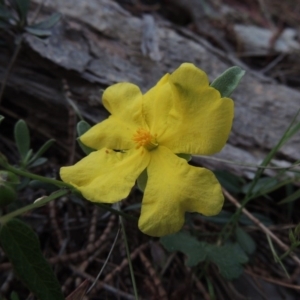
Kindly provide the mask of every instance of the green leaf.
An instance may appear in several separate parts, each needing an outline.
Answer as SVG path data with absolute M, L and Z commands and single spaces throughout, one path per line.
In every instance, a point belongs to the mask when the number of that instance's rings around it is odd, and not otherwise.
M 264 177 L 258 179 L 254 187 L 253 186 L 252 182 L 249 183 L 243 186 L 242 191 L 245 194 L 249 194 L 250 191 L 250 195 L 263 194 L 273 188 L 278 184 L 278 180 L 276 178 L 272 178 Z M 250 190 L 251 188 L 251 192 Z
M 1 115 L 0 116 L 0 124 L 5 118 L 5 117 Z
M 299 199 L 300 195 L 300 189 L 290 195 L 286 197 L 276 204 L 280 204 L 279 205 L 292 202 L 298 199 Z
M 92 126 L 85 121 L 82 120 L 78 122 L 77 125 L 77 133 L 79 137 L 89 130 L 91 127 Z
M 64 300 L 64 298 L 59 284 L 50 266 L 43 256 L 40 247 L 39 241 L 36 235 L 28 225 L 17 219 L 13 219 L 1 226 L 0 233 L 0 238 L 3 249 L 11 262 L 18 276 L 27 287 L 38 299 L 49 300 L 55 299 L 56 300 Z
M 52 31 L 48 29 L 44 29 L 34 28 L 30 26 L 28 26 L 24 28 L 26 32 L 27 32 L 33 35 L 40 37 L 47 37 L 51 35 L 52 33 Z
M 145 169 L 139 176 L 137 179 L 137 184 L 138 188 L 141 192 L 145 192 L 143 191 L 145 190 L 148 178 L 147 174 L 147 170 Z
M 16 124 L 14 128 L 14 135 L 16 144 L 20 155 L 22 159 L 22 161 L 26 157 L 30 147 L 30 136 L 29 131 L 27 125 L 24 120 L 19 120 Z
M 236 239 L 238 243 L 245 252 L 246 254 L 250 255 L 254 253 L 256 249 L 256 244 L 252 237 L 240 227 L 236 227 L 235 233 Z
M 12 186 L 14 186 L 20 183 L 19 177 L 15 174 L 9 171 L 4 170 L 0 170 L 0 184 L 4 182 Z
M 254 212 L 253 215 L 254 216 L 262 223 L 266 226 L 268 227 L 269 226 L 274 225 L 274 222 L 266 215 Z M 242 224 L 247 226 L 251 225 L 255 225 L 255 223 L 246 216 L 245 215 L 241 215 L 240 219 L 239 217 L 239 222 Z
M 4 21 L 0 20 L 0 29 L 6 30 L 7 29 L 10 27 L 10 24 Z
M 41 165 L 47 162 L 48 160 L 48 159 L 44 157 L 41 157 L 37 159 L 27 167 L 33 168 Z
M 233 214 L 233 213 L 223 210 L 217 215 L 215 216 L 205 216 L 201 215 L 200 218 L 208 221 L 211 222 L 218 224 L 225 224 L 229 221 Z
M 189 234 L 184 232 L 180 232 L 175 234 L 165 236 L 160 239 L 161 244 L 170 252 L 178 251 L 182 252 L 187 255 L 187 260 L 186 265 L 192 267 L 205 260 L 207 256 L 207 244 L 199 241 L 194 237 L 189 235 Z
M 212 82 L 211 85 L 213 87 L 219 91 L 222 97 L 229 97 L 236 88 L 241 80 L 245 73 L 245 71 L 239 67 L 235 66 L 232 67 L 228 69 Z
M 18 295 L 15 291 L 13 291 L 10 296 L 10 300 L 19 300 L 19 296 Z
M 25 25 L 27 21 L 27 14 L 29 9 L 30 1 L 31 0 L 13 0 L 13 2 L 15 2 L 17 7 L 17 11 L 20 18 L 21 24 L 21 25 Z
M 208 257 L 210 261 L 214 263 L 218 266 L 220 273 L 225 279 L 232 280 L 238 278 L 242 274 L 243 270 L 242 264 L 247 262 L 248 258 L 244 252 L 238 244 L 229 244 L 219 247 L 215 245 L 210 245 L 208 253 Z
M 244 182 L 243 178 L 230 173 L 231 172 L 223 171 L 215 171 L 214 173 L 222 186 L 231 193 L 236 194 L 240 193 L 241 192 L 242 184 L 244 184 Z
M 59 13 L 54 13 L 48 18 L 47 19 L 42 21 L 38 23 L 33 24 L 30 26 L 31 28 L 42 29 L 49 29 L 53 27 L 60 19 L 61 18 L 61 14 Z
M 33 180 L 29 182 L 29 187 L 35 190 L 41 189 L 45 190 L 47 194 L 50 194 L 57 190 L 57 186 L 54 185 L 49 183 L 37 180 Z
M 188 162 L 192 159 L 192 155 L 190 154 L 180 153 L 175 155 L 177 155 L 177 156 L 184 159 Z
M 2 5 L 0 5 L 0 19 L 4 19 L 2 20 L 7 21 L 12 17 L 12 15 L 8 9 L 6 7 Z
M 0 181 L 0 207 L 4 207 L 8 205 L 17 199 L 17 194 L 15 189 L 11 186 L 5 183 L 1 183 Z
M 29 163 L 30 164 L 32 163 L 39 158 L 52 146 L 55 141 L 54 139 L 51 139 L 49 140 L 42 145 L 40 149 L 36 152 L 30 160 Z
M 77 123 L 77 133 L 79 137 L 89 130 L 91 127 L 86 121 L 82 120 Z M 79 145 L 85 154 L 87 155 L 94 151 L 96 150 L 94 149 L 93 149 L 83 144 L 80 140 L 81 139 L 77 139 L 77 141 Z

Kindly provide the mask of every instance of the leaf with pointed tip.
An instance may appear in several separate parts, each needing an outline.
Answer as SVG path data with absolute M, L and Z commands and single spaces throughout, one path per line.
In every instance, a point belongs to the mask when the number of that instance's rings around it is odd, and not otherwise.
M 79 137 L 89 130 L 91 127 L 91 125 L 86 122 L 87 121 L 82 120 L 77 123 L 77 133 Z M 81 142 L 79 138 L 78 137 L 77 141 L 80 147 L 86 155 L 90 154 L 92 152 L 96 150 L 85 145 Z
M 45 20 L 42 21 L 31 25 L 30 27 L 32 28 L 41 29 L 50 29 L 60 20 L 61 16 L 61 14 L 59 13 L 55 13 L 53 14 Z
M 147 174 L 147 170 L 145 169 L 139 176 L 137 179 L 137 184 L 138 188 L 141 192 L 145 192 L 143 191 L 145 190 L 148 178 Z
M 213 87 L 219 91 L 222 97 L 229 97 L 238 85 L 245 73 L 245 70 L 241 69 L 240 67 L 234 66 L 228 69 L 212 82 L 211 85 Z
M 36 235 L 28 225 L 17 219 L 12 219 L 6 223 L 1 225 L 0 234 L 1 245 L 5 253 L 11 262 L 18 276 L 27 287 L 38 299 L 49 300 L 55 299 L 56 300 L 64 300 L 61 288 L 49 264 L 43 256 L 40 247 L 39 241 Z
M 42 156 L 52 145 L 55 141 L 54 139 L 49 139 L 51 140 L 46 141 L 40 148 L 32 157 L 29 162 L 29 164 L 33 163 L 36 160 Z
M 25 31 L 33 35 L 40 37 L 47 37 L 51 35 L 52 33 L 52 31 L 48 29 L 44 29 L 34 28 L 30 26 L 26 26 L 28 27 L 25 27 Z
M 21 23 L 21 25 L 25 25 L 27 21 L 27 14 L 29 9 L 30 1 L 31 0 L 13 0 L 13 2 L 15 2 L 17 10 Z

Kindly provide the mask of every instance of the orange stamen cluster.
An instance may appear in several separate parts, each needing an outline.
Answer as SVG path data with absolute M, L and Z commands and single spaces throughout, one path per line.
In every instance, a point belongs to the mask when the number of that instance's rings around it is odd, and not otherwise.
M 137 131 L 133 136 L 133 141 L 137 144 L 137 148 L 143 147 L 150 151 L 154 149 L 158 146 L 156 139 L 156 136 L 152 136 L 150 132 L 148 130 L 141 128 L 137 130 Z

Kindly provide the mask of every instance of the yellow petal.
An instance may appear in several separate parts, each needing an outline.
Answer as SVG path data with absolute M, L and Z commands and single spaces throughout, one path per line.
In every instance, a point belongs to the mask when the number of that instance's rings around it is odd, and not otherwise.
M 222 208 L 224 199 L 220 185 L 212 172 L 206 169 L 191 166 L 183 159 L 178 157 L 165 147 L 161 146 L 151 152 L 151 160 L 147 169 L 148 179 L 144 195 L 139 223 L 140 230 L 151 236 L 162 236 L 174 233 L 180 230 L 184 223 L 185 212 L 197 212 L 208 216 L 218 214 Z
M 67 167 L 62 167 L 60 171 L 60 175 L 63 181 L 72 185 L 80 191 L 85 198 L 91 201 L 96 202 L 113 203 L 121 200 L 127 197 L 137 178 L 148 165 L 150 158 L 149 152 L 142 148 L 138 150 L 134 149 L 130 150 L 125 153 L 119 152 L 104 148 L 100 150 L 93 152 L 73 166 Z
M 135 143 L 132 139 L 133 134 L 136 132 L 136 128 L 128 123 L 112 115 L 110 117 L 102 122 L 97 124 L 90 129 L 84 134 L 80 138 L 81 142 L 90 147 L 94 149 L 101 149 L 105 147 L 111 149 L 119 150 L 122 149 L 130 149 L 135 147 Z
M 109 87 L 104 91 L 102 99 L 103 104 L 108 111 L 114 116 L 132 126 L 139 127 L 143 126 L 142 109 L 142 94 L 138 86 L 130 83 L 123 82 L 115 84 Z
M 157 140 L 159 144 L 167 147 L 176 153 L 186 153 L 207 155 L 219 152 L 225 144 L 227 140 L 232 126 L 233 116 L 233 101 L 228 98 L 221 98 L 220 93 L 215 89 L 209 86 L 207 75 L 192 64 L 185 63 L 172 73 L 163 84 L 156 86 L 145 95 L 143 107 L 146 115 L 152 116 L 146 119 L 153 134 L 157 134 Z
M 143 112 L 146 123 L 150 130 L 153 135 L 157 135 L 159 139 L 163 135 L 165 131 L 170 129 L 168 127 L 170 123 L 170 119 L 172 116 L 173 104 L 173 100 L 171 87 L 169 83 L 169 78 L 170 74 L 166 74 L 166 75 L 162 77 L 160 81 L 143 96 Z

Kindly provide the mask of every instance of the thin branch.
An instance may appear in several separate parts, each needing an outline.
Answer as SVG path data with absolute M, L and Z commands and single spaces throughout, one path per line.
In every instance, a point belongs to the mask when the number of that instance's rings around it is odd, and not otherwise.
M 267 235 L 271 236 L 270 237 L 282 250 L 287 251 L 289 250 L 289 247 L 285 244 L 271 231 L 255 217 L 246 209 L 242 207 L 241 211 Z M 223 187 L 223 192 L 224 194 L 230 202 L 234 204 L 237 208 L 241 209 L 241 204 L 226 190 Z M 294 253 L 290 253 L 291 258 L 300 266 L 300 260 L 296 254 Z

